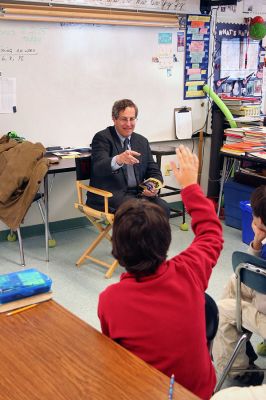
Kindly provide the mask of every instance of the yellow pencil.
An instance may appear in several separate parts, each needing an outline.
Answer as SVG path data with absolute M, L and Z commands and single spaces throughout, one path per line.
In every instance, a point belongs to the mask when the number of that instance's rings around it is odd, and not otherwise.
M 19 313 L 34 307 L 38 305 L 38 303 L 36 303 L 31 305 L 30 305 L 20 308 L 14 310 L 7 313 L 6 315 L 9 316 Z

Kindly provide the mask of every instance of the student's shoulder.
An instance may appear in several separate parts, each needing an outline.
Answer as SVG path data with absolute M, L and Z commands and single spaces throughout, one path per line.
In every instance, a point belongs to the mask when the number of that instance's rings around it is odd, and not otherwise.
M 111 296 L 115 293 L 120 291 L 121 284 L 120 280 L 119 282 L 114 283 L 108 286 L 100 293 L 100 297 L 106 297 Z

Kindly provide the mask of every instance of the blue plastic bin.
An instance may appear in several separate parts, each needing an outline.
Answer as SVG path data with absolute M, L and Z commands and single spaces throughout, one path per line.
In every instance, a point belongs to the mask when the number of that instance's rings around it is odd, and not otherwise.
M 32 296 L 40 293 L 44 293 L 49 291 L 52 284 L 52 280 L 46 275 L 42 273 L 35 269 L 27 269 L 21 271 L 5 274 L 0 275 L 0 303 L 4 303 L 17 300 L 26 297 Z
M 254 238 L 254 233 L 252 227 L 252 222 L 253 218 L 252 213 L 252 209 L 249 201 L 241 201 L 240 203 L 240 207 L 242 215 L 242 241 L 247 244 L 249 245 L 250 243 Z
M 240 207 L 240 201 L 250 201 L 251 195 L 255 188 L 235 182 L 232 178 L 229 178 L 227 182 L 225 182 L 224 187 L 224 203 L 225 221 L 226 225 L 236 228 L 240 230 L 242 229 L 242 213 Z

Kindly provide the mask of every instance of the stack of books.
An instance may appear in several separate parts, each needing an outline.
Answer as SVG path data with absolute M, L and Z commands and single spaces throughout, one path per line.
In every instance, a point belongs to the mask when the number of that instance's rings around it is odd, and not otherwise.
M 261 107 L 261 98 L 259 97 L 231 97 L 223 95 L 222 96 L 221 98 L 223 101 L 227 106 L 233 115 L 238 116 L 258 116 L 260 115 Z
M 252 127 L 248 126 L 249 127 L 235 128 L 229 128 L 224 131 L 226 139 L 220 151 L 227 153 L 240 155 L 244 155 L 247 153 L 262 152 L 266 150 L 266 127 L 260 127 L 256 126 Z

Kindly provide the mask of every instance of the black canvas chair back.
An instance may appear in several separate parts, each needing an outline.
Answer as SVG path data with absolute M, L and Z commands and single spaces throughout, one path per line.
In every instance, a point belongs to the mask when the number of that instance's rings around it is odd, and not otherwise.
M 219 313 L 218 308 L 215 302 L 211 296 L 206 293 L 205 294 L 205 308 L 206 328 L 206 332 L 208 347 L 210 352 L 211 352 L 212 342 L 217 332 L 219 321 Z
M 90 179 L 91 175 L 91 155 L 84 157 L 77 157 L 75 158 L 76 168 L 76 177 L 77 181 L 87 180 Z

